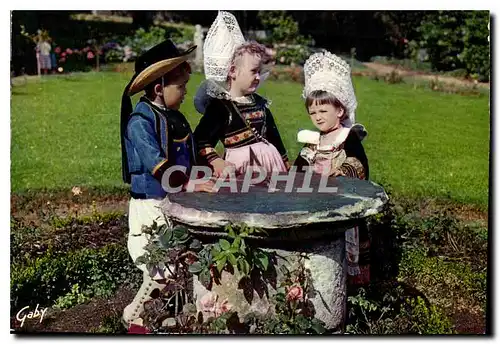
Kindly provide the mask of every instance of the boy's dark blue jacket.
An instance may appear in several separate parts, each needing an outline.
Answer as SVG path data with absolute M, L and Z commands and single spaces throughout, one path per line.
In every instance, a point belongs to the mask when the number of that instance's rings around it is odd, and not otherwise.
M 126 130 L 122 133 L 125 148 L 122 155 L 123 177 L 124 181 L 131 184 L 131 196 L 138 199 L 163 198 L 168 194 L 161 184 L 163 174 L 171 165 L 182 165 L 186 167 L 186 174 L 179 172 L 172 173 L 170 183 L 172 187 L 184 184 L 187 180 L 191 167 L 195 162 L 195 149 L 190 125 L 182 113 L 175 110 L 160 108 L 144 96 L 135 107 L 126 124 Z

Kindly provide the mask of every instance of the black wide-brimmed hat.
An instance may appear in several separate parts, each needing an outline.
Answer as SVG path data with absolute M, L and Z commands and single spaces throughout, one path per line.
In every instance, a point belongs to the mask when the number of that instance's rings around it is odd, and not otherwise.
M 132 105 L 130 96 L 134 95 L 159 78 L 171 71 L 184 62 L 188 60 L 189 54 L 193 52 L 196 46 L 191 47 L 185 51 L 180 52 L 171 40 L 165 40 L 165 41 L 153 47 L 138 57 L 135 63 L 135 71 L 134 75 L 122 94 L 121 115 L 121 130 L 122 152 L 122 169 L 124 182 L 130 183 L 130 177 L 128 171 L 127 160 L 125 148 L 124 138 L 129 116 L 132 112 Z
M 147 51 L 142 55 L 138 57 L 135 63 L 135 73 L 136 75 L 131 84 L 128 91 L 128 95 L 133 95 L 142 90 L 149 84 L 175 68 L 188 59 L 188 55 L 197 47 L 195 45 L 183 52 L 180 52 L 171 40 L 166 40 Z

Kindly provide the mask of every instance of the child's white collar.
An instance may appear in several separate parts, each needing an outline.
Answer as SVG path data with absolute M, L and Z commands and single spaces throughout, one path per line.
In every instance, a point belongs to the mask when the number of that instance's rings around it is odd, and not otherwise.
M 344 143 L 348 136 L 351 128 L 349 127 L 343 127 L 337 130 L 339 130 L 337 137 L 336 137 L 334 142 L 328 145 L 319 146 L 320 140 L 321 135 L 329 135 L 327 134 L 323 134 L 318 131 L 306 130 L 302 130 L 298 132 L 297 139 L 299 142 L 309 144 L 316 145 L 317 150 L 332 150 L 337 148 L 343 143 Z
M 207 79 L 201 83 L 197 90 L 196 94 L 194 98 L 194 103 L 196 110 L 203 115 L 205 111 L 211 97 L 212 98 L 231 100 L 231 97 L 227 89 L 226 83 L 224 82 L 217 81 L 213 79 Z M 256 90 L 260 87 L 270 74 L 269 72 L 262 74 L 258 85 Z M 271 102 L 267 99 L 268 106 Z

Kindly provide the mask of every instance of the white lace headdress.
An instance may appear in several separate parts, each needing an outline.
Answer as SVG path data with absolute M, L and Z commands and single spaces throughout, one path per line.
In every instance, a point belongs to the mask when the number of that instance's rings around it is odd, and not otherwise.
M 345 107 L 348 113 L 348 117 L 343 121 L 343 125 L 350 128 L 355 122 L 355 111 L 357 106 L 357 102 L 351 78 L 351 70 L 347 62 L 341 58 L 327 51 L 311 55 L 304 64 L 305 85 L 303 92 L 304 100 L 312 91 L 322 90 L 330 93 L 336 97 Z
M 203 115 L 211 96 L 213 98 L 230 99 L 231 98 L 226 87 L 226 83 L 234 53 L 237 48 L 246 42 L 238 23 L 234 15 L 225 11 L 219 11 L 217 16 L 210 28 L 205 39 L 203 48 L 205 81 L 200 85 L 194 98 L 194 103 L 196 110 Z M 260 84 L 264 81 L 268 74 L 261 76 Z
M 204 64 L 204 68 L 206 79 L 211 79 L 220 82 L 225 82 L 227 77 L 234 52 L 237 47 L 245 43 L 245 39 L 234 15 L 225 11 L 219 11 L 218 15 L 212 24 L 206 36 L 203 48 Z

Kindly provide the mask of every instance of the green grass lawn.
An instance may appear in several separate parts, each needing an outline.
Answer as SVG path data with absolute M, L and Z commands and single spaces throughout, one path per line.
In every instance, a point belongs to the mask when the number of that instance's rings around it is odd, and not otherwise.
M 414 90 L 411 85 L 400 84 L 390 85 L 362 77 L 354 79 L 358 100 L 357 121 L 365 125 L 369 134 L 363 143 L 369 159 L 371 179 L 386 186 L 398 195 L 414 197 L 450 197 L 456 202 L 474 204 L 486 209 L 488 204 L 490 119 L 488 96 L 464 96 L 434 92 L 424 89 Z M 30 189 L 53 189 L 70 188 L 75 185 L 101 188 L 126 187 L 121 180 L 119 117 L 121 94 L 131 75 L 108 72 L 54 76 L 14 87 L 11 100 L 11 187 L 13 192 L 21 192 Z M 273 101 L 271 107 L 291 159 L 295 158 L 301 146 L 295 139 L 298 129 L 314 129 L 303 106 L 300 84 L 268 81 L 259 92 Z M 192 98 L 203 76 L 194 74 L 190 83 L 187 99 L 181 109 L 194 129 L 200 118 L 192 103 Z

